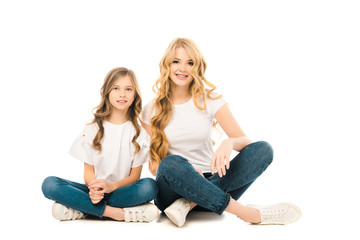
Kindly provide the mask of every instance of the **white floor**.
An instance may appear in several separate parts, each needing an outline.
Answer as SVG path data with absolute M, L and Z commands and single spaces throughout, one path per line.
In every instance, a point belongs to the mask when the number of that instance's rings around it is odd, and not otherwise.
M 177 227 L 170 222 L 164 214 L 161 214 L 158 219 L 150 223 L 127 223 L 108 220 L 95 220 L 91 219 L 60 222 L 52 218 L 50 209 L 52 204 L 45 202 L 43 207 L 38 209 L 37 215 L 29 215 L 17 216 L 14 218 L 6 219 L 5 228 L 2 224 L 2 236 L 13 236 L 9 239 L 16 239 L 28 237 L 33 237 L 37 239 L 124 239 L 125 237 L 129 239 L 160 239 L 211 238 L 254 239 L 326 239 L 332 237 L 332 239 L 359 239 L 359 234 L 356 233 L 356 227 L 354 223 L 347 223 L 343 221 L 335 221 L 339 214 L 329 218 L 318 219 L 320 216 L 315 213 L 311 213 L 308 209 L 304 209 L 302 219 L 295 223 L 284 226 L 263 226 L 247 224 L 236 218 L 226 213 L 221 216 L 212 213 L 198 212 L 189 213 L 186 224 L 181 228 Z

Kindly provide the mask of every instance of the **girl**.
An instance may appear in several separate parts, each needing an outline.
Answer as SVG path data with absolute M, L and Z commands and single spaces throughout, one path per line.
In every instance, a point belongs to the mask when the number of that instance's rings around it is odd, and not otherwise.
M 67 220 L 83 218 L 85 214 L 93 215 L 101 218 L 106 217 L 125 222 L 149 222 L 158 217 L 158 210 L 155 205 L 148 203 L 157 196 L 158 188 L 156 183 L 152 178 L 140 179 L 142 165 L 148 160 L 150 139 L 146 132 L 138 123 L 138 119 L 142 106 L 142 101 L 136 77 L 133 71 L 123 68 L 115 68 L 108 73 L 101 89 L 101 103 L 95 108 L 94 119 L 91 124 L 85 126 L 82 132 L 74 142 L 70 150 L 70 154 L 84 163 L 84 179 L 86 184 L 82 184 L 55 177 L 47 177 L 42 184 L 42 190 L 45 197 L 55 201 L 52 211 L 54 218 L 61 220 Z
M 289 203 L 283 203 L 271 206 L 245 206 L 236 201 L 247 189 L 264 171 L 273 160 L 273 148 L 266 142 L 252 142 L 244 133 L 233 116 L 222 96 L 214 93 L 215 86 L 205 79 L 206 62 L 195 43 L 189 39 L 178 38 L 171 42 L 160 63 L 160 76 L 153 88 L 157 94 L 153 101 L 145 106 L 143 113 L 143 126 L 151 136 L 149 169 L 155 175 L 159 188 L 159 193 L 155 200 L 155 204 L 163 211 L 173 223 L 180 227 L 184 224 L 187 213 L 196 206 L 200 209 L 210 210 L 220 215 L 225 211 L 233 214 L 247 222 L 262 224 L 286 224 L 296 221 L 301 215 L 299 208 Z M 211 136 L 211 130 L 216 120 L 229 138 L 224 140 L 213 154 Z M 233 149 L 240 152 L 230 163 L 230 155 Z

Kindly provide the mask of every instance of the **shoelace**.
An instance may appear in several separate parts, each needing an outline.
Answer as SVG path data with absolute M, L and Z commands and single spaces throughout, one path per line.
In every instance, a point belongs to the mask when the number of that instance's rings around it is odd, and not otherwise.
M 286 209 L 282 208 L 280 209 L 262 210 L 262 222 L 270 222 L 274 223 L 281 224 L 284 222 L 284 215 L 286 211 Z
M 141 210 L 137 210 L 137 209 L 131 211 L 126 209 L 124 212 L 125 223 L 126 222 L 143 222 L 143 212 Z

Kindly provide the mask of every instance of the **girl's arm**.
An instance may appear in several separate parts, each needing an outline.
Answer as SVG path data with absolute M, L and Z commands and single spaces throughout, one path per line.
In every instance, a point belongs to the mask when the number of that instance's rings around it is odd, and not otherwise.
M 95 175 L 94 166 L 86 163 L 84 163 L 84 180 L 89 189 L 89 196 L 93 204 L 97 204 L 99 202 L 103 199 L 104 195 L 103 191 L 101 191 L 101 189 L 97 187 L 90 188 L 90 186 L 96 179 Z
M 95 179 L 87 186 L 91 189 L 96 189 L 96 188 L 100 189 L 104 193 L 110 193 L 116 190 L 116 189 L 124 187 L 132 184 L 139 180 L 141 175 L 142 165 L 138 167 L 132 168 L 130 172 L 130 175 L 121 180 L 112 182 L 106 182 L 105 180 L 101 179 Z
M 143 166 L 139 166 L 139 167 L 132 168 L 130 171 L 130 175 L 121 180 L 109 183 L 110 185 L 110 192 L 115 191 L 116 189 L 124 187 L 132 184 L 139 180 L 141 175 L 142 167 Z
M 232 114 L 227 104 L 225 104 L 216 112 L 215 117 L 221 127 L 225 132 L 229 138 L 223 141 L 215 152 L 212 159 L 211 164 L 211 172 L 214 173 L 216 166 L 219 176 L 221 177 L 226 174 L 226 170 L 230 168 L 230 157 L 232 150 L 240 151 L 252 142 L 245 134 L 241 128 Z M 226 169 L 225 168 L 226 164 Z
M 152 175 L 156 176 L 157 168 L 158 168 L 158 164 L 150 157 L 148 165 L 149 167 L 149 171 L 150 171 Z M 142 127 L 146 130 L 150 137 L 151 139 L 152 135 L 151 126 L 142 122 Z
M 86 163 L 84 163 L 84 180 L 87 186 L 89 186 L 89 185 L 92 181 L 96 179 L 95 174 L 94 166 Z

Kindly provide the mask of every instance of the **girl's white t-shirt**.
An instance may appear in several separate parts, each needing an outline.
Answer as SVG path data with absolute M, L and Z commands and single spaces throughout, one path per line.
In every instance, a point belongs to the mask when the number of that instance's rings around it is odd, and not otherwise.
M 96 123 L 86 125 L 80 135 L 76 138 L 69 151 L 70 155 L 83 162 L 94 166 L 95 176 L 98 179 L 103 179 L 106 181 L 118 181 L 130 175 L 131 168 L 141 166 L 148 160 L 149 156 L 150 137 L 142 127 L 141 132 L 136 141 L 140 146 L 140 151 L 136 154 L 134 154 L 136 149 L 132 141 L 136 131 L 132 123 L 128 121 L 120 125 L 104 121 L 104 136 L 101 142 L 102 147 L 102 151 L 100 152 L 92 147 L 93 140 L 97 133 L 99 128 Z
M 187 159 L 192 164 L 195 169 L 199 169 L 203 172 L 211 172 L 210 165 L 213 154 L 212 136 L 213 124 L 216 112 L 226 103 L 222 97 L 218 99 L 213 100 L 206 97 L 206 110 L 201 110 L 196 107 L 192 99 L 185 103 L 184 104 L 174 105 L 173 114 L 173 118 L 165 129 L 165 133 L 169 142 L 169 146 L 168 153 L 170 154 L 179 155 Z M 151 117 L 155 115 L 155 110 L 151 113 L 150 113 L 153 101 L 151 101 L 143 108 L 142 118 L 143 122 L 150 125 Z M 210 96 L 219 96 L 214 94 Z M 201 101 L 198 102 L 202 105 L 203 105 Z

